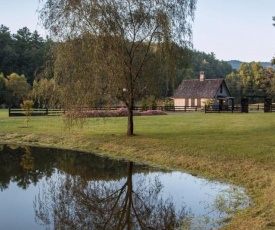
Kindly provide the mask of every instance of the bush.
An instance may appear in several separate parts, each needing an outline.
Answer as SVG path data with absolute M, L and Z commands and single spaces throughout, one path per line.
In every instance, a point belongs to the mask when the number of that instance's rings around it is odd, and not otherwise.
M 175 106 L 174 105 L 174 104 L 172 100 L 168 100 L 168 99 L 164 101 L 164 110 L 167 111 L 171 110 L 171 107 Z
M 34 104 L 35 103 L 31 100 L 23 100 L 23 103 L 20 104 L 21 109 L 23 110 L 26 117 L 25 121 L 26 121 L 28 127 L 28 123 L 30 119 L 31 114 L 33 110 L 32 108 Z
M 128 109 L 126 108 L 119 108 L 121 109 L 113 110 L 93 110 L 68 112 L 64 115 L 68 118 L 79 118 L 98 117 L 123 117 L 128 116 Z M 162 111 L 158 110 L 149 110 L 145 111 L 134 111 L 134 116 L 151 115 L 166 115 L 166 113 Z

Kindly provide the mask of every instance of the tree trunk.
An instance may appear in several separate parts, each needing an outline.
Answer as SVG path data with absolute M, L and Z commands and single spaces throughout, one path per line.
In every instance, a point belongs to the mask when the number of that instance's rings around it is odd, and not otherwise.
M 131 136 L 135 134 L 133 132 L 134 130 L 133 114 L 133 109 L 131 105 L 128 109 L 128 121 L 127 132 L 127 136 Z
M 131 211 L 133 203 L 133 185 L 132 176 L 133 162 L 129 162 L 128 160 L 127 165 L 127 189 L 126 198 L 128 202 L 127 202 L 128 204 L 126 216 L 127 230 L 130 230 L 132 225 L 131 215 Z M 138 220 L 138 215 L 137 218 Z

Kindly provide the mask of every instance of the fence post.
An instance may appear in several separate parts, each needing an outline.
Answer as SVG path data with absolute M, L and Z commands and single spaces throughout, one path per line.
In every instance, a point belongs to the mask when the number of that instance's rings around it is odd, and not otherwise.
M 11 114 L 11 110 L 10 112 L 11 108 L 9 106 L 9 118 Z

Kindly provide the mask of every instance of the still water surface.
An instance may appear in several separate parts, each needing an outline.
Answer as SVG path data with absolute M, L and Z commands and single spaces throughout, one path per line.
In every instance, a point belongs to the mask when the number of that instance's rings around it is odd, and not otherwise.
M 245 208 L 248 203 L 248 199 L 243 190 L 223 183 L 198 178 L 188 174 L 176 171 L 169 171 L 144 165 L 133 164 L 132 162 L 116 161 L 90 154 L 65 150 L 31 147 L 27 146 L 23 147 L 7 145 L 0 145 L 0 229 L 82 229 L 185 229 L 216 229 L 224 224 L 223 220 L 229 215 L 224 211 L 228 208 L 233 209 Z

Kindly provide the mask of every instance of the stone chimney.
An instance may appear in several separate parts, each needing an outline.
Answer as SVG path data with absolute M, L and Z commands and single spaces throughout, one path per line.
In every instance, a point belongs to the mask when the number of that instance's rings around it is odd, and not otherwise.
M 205 79 L 204 71 L 200 71 L 200 81 L 204 81 Z

